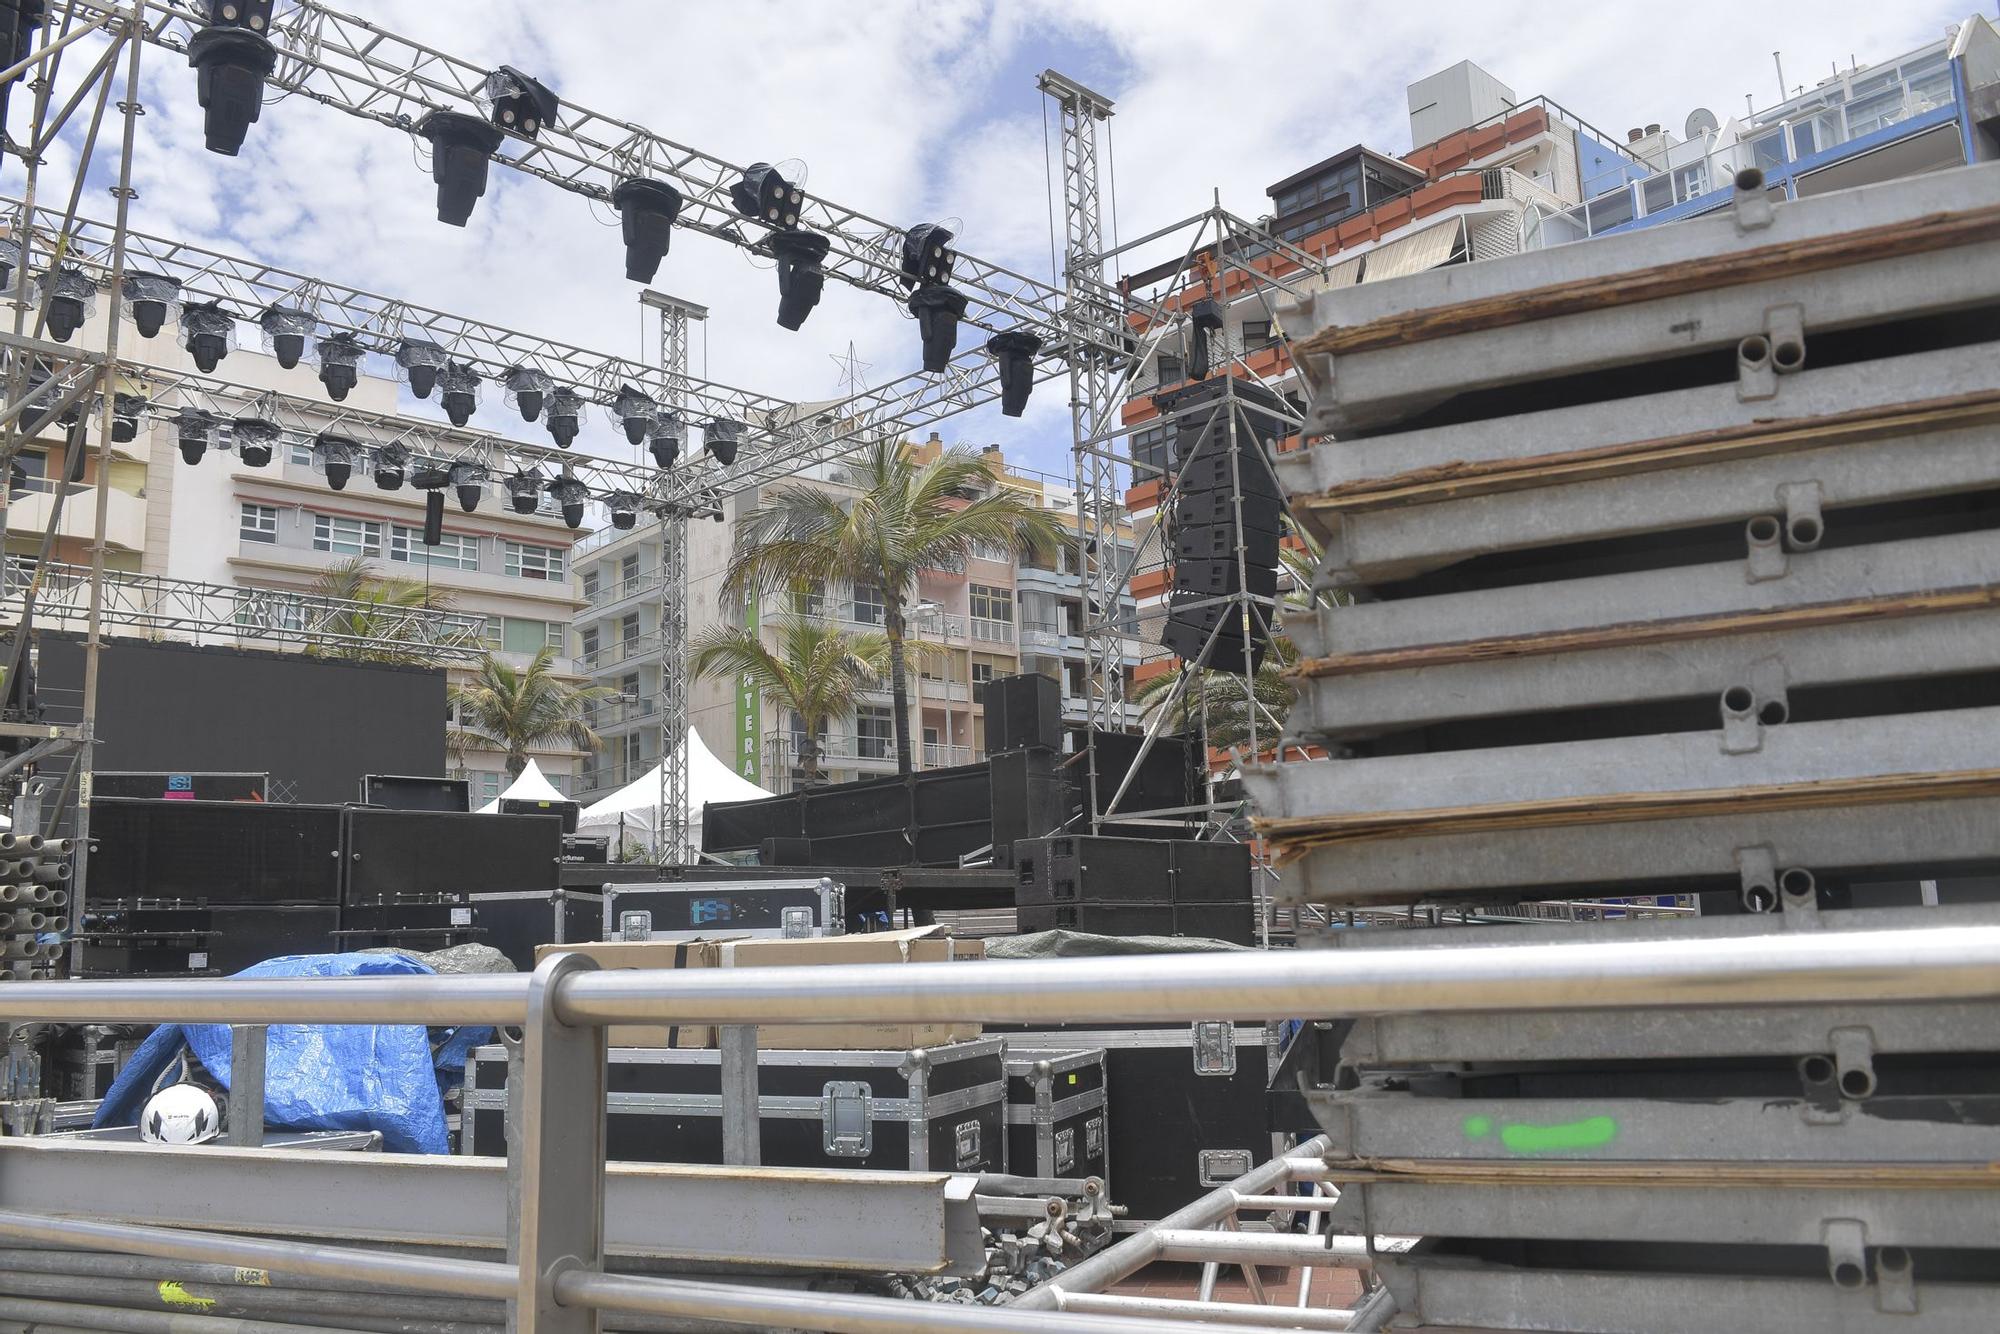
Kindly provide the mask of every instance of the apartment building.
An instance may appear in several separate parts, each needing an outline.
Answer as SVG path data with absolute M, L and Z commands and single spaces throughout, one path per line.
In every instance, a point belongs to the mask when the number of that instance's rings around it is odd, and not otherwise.
M 410 487 L 381 491 L 360 462 L 346 488 L 336 491 L 314 460 L 311 433 L 286 429 L 265 467 L 249 466 L 240 451 L 219 444 L 192 466 L 182 457 L 172 419 L 146 417 L 132 442 L 112 446 L 106 533 L 107 601 L 129 605 L 186 600 L 233 611 L 233 634 L 202 634 L 202 640 L 268 649 L 297 648 L 270 633 L 301 614 L 285 595 L 309 592 L 329 567 L 349 558 L 362 558 L 376 576 L 424 583 L 449 598 L 450 607 L 502 662 L 524 666 L 543 645 L 555 649 L 558 673 L 581 682 L 570 656 L 567 628 L 578 607 L 568 576 L 574 533 L 551 510 L 518 516 L 494 484 L 485 482 L 475 511 L 464 512 L 451 491 L 440 545 L 423 544 L 423 493 Z M 67 460 L 60 437 L 45 435 L 22 452 L 9 478 L 6 549 L 11 576 L 18 581 L 39 549 L 57 485 L 68 487 L 50 574 L 73 579 L 87 567 L 98 480 L 94 443 L 79 473 Z M 241 347 L 224 360 L 215 376 L 248 388 L 278 390 L 310 404 L 326 399 L 309 366 L 286 371 L 270 356 Z M 399 405 L 399 384 L 383 376 L 363 374 L 344 406 L 387 416 L 406 414 L 414 428 L 445 429 L 434 405 Z M 470 779 L 475 805 L 491 799 L 508 783 L 503 751 L 474 747 L 453 758 L 457 773 Z M 563 747 L 534 752 L 537 763 L 558 787 L 569 786 L 583 756 Z M 148 360 L 169 371 L 193 371 L 185 351 L 163 336 L 141 346 Z M 82 628 L 60 605 L 50 605 L 41 623 Z M 76 336 L 82 346 L 103 339 L 101 317 Z M 474 668 L 453 665 L 451 679 L 470 679 Z M 143 378 L 129 387 L 147 393 Z
M 1907 176 L 2000 156 L 2000 35 L 1988 18 L 1974 14 L 1916 51 L 1828 76 L 1777 105 L 1729 119 L 1697 107 L 1679 138 L 1653 123 L 1616 136 L 1598 129 L 1546 96 L 1520 101 L 1504 81 L 1464 61 L 1407 87 L 1412 147 L 1399 155 L 1357 144 L 1271 185 L 1265 230 L 1329 263 L 1327 286 L 1365 283 L 1697 215 L 1728 205 L 1738 169 L 1757 166 L 1775 195 L 1795 197 Z M 1282 294 L 1233 272 L 1203 279 L 1176 261 L 1127 278 L 1129 289 L 1174 315 L 1206 296 L 1224 306 L 1225 326 L 1211 337 L 1210 362 L 1297 399 L 1296 377 L 1271 324 L 1272 305 Z M 1133 457 L 1155 469 L 1170 470 L 1172 440 L 1154 397 L 1187 382 L 1185 329 L 1170 329 L 1138 376 L 1122 412 Z M 1153 543 L 1132 582 L 1143 636 L 1156 643 L 1171 589 L 1171 571 Z M 1142 543 L 1151 535 L 1166 486 L 1162 473 L 1143 474 L 1126 496 L 1127 512 Z M 1157 654 L 1137 669 L 1140 680 L 1175 670 L 1176 659 Z M 1282 253 L 1254 261 L 1276 276 L 1298 271 Z
M 1062 683 L 1066 719 L 1079 725 L 1084 717 L 1082 629 L 1086 624 L 1073 543 L 1048 561 L 1020 563 L 1005 549 L 975 549 L 962 570 L 924 571 L 908 614 L 910 637 L 928 647 L 913 657 L 908 684 L 915 766 L 933 768 L 973 762 L 984 753 L 985 731 L 978 686 L 996 677 L 1038 670 Z M 597 726 L 607 739 L 603 752 L 587 760 L 581 781 L 585 798 L 612 791 L 649 770 L 659 760 L 659 676 L 664 647 L 659 635 L 659 529 L 645 524 L 627 533 L 599 533 L 579 550 L 575 592 L 585 605 L 574 625 L 579 669 L 620 696 L 598 706 Z M 774 645 L 777 626 L 791 613 L 832 622 L 855 633 L 881 632 L 885 610 L 879 589 L 830 582 L 790 597 L 725 598 L 720 588 L 732 554 L 736 520 L 760 501 L 759 491 L 730 498 L 723 523 L 689 525 L 689 637 L 720 624 L 756 623 Z M 734 681 L 702 680 L 690 686 L 690 716 L 706 745 L 744 776 L 773 791 L 787 791 L 800 776 L 802 721 Z M 820 767 L 832 783 L 896 772 L 893 698 L 886 680 L 863 697 L 851 716 L 832 721 L 819 739 Z M 1055 514 L 1075 514 L 1074 490 L 1055 478 L 1008 464 L 997 446 L 983 450 L 995 490 L 1006 489 Z M 822 463 L 791 478 L 852 495 L 841 465 Z M 912 448 L 920 462 L 946 446 L 936 434 Z M 1133 642 L 1128 660 L 1136 666 L 1140 645 Z M 1129 525 L 1119 539 L 1129 548 Z

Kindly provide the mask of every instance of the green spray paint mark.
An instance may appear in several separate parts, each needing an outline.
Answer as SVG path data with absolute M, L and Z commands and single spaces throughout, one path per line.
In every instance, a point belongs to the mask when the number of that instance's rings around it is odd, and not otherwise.
M 1604 1145 L 1615 1139 L 1618 1133 L 1618 1122 L 1607 1116 L 1596 1116 L 1565 1124 L 1550 1126 L 1511 1125 L 1502 1129 L 1500 1137 L 1504 1148 L 1517 1153 L 1538 1153 L 1581 1149 Z
M 1491 1118 L 1483 1116 L 1473 1116 L 1465 1119 L 1463 1126 L 1463 1131 L 1466 1137 L 1472 1139 L 1482 1139 L 1491 1134 L 1493 1128 Z

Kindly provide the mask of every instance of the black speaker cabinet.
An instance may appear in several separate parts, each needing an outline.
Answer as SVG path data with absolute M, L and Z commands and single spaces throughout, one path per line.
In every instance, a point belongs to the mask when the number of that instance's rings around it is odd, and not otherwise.
M 980 697 L 985 713 L 986 750 L 991 754 L 1031 747 L 1060 749 L 1062 728 L 1060 686 L 1055 679 L 1034 672 L 991 680 L 982 687 Z
M 1080 806 L 1077 788 L 1061 765 L 1062 757 L 1052 750 L 1038 748 L 994 754 L 989 760 L 991 788 L 991 840 L 997 865 L 1012 861 L 1011 849 L 1025 840 L 1044 839 L 1063 827 Z
M 1169 905 L 1172 901 L 1173 841 L 1076 835 L 1024 841 L 1015 846 L 1016 909 L 1061 904 L 1122 904 Z
M 1211 629 L 1179 619 L 1170 619 L 1162 629 L 1161 643 L 1182 660 L 1193 662 L 1210 640 Z M 1215 643 L 1205 666 L 1210 670 L 1246 675 L 1246 655 L 1243 640 L 1225 626 L 1223 631 L 1214 636 Z M 1251 642 L 1248 652 L 1248 673 L 1254 673 L 1263 664 L 1269 648 L 1268 640 L 1259 637 Z
M 1275 515 L 1282 511 L 1281 493 L 1270 465 L 1256 450 L 1240 450 L 1233 465 L 1227 450 L 1206 449 L 1183 465 L 1179 473 L 1181 497 L 1218 496 L 1228 499 L 1239 487 L 1244 498 L 1246 511 Z
M 216 903 L 335 903 L 340 900 L 340 807 L 232 802 L 97 798 L 91 804 L 92 854 L 89 865 L 90 898 L 95 905 L 144 899 Z
M 1119 814 L 1186 807 L 1195 803 L 1200 789 L 1197 781 L 1198 743 L 1186 738 L 1164 735 L 1156 738 L 1111 818 Z M 1095 731 L 1090 738 L 1096 750 L 1097 804 L 1100 812 L 1107 811 L 1126 774 L 1132 769 L 1145 738 L 1127 733 Z
M 385 810 L 352 806 L 346 810 L 346 904 L 360 906 L 402 899 L 433 899 L 441 895 L 552 890 L 558 887 L 563 833 L 561 819 L 553 815 L 491 815 Z
M 1277 584 L 1275 560 L 1261 564 L 1253 556 L 1240 567 L 1232 554 L 1210 559 L 1183 559 L 1176 563 L 1174 577 L 1174 590 L 1211 598 L 1246 591 L 1255 596 L 1275 599 Z

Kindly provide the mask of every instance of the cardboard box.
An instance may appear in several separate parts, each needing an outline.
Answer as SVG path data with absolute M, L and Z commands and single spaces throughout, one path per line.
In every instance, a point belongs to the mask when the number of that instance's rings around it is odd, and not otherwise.
M 545 944 L 536 947 L 535 960 L 537 964 L 558 951 L 584 954 L 605 969 L 654 969 L 715 967 L 722 941 L 616 941 Z M 703 1048 L 716 1046 L 716 1035 L 710 1025 L 613 1025 L 608 1028 L 607 1043 L 613 1047 L 652 1047 Z
M 719 958 L 708 967 L 780 967 L 846 964 L 959 961 L 984 959 L 984 940 L 944 937 L 942 927 L 932 926 L 896 931 L 803 939 L 746 939 L 719 943 Z M 933 1046 L 980 1037 L 983 1028 L 979 1023 L 923 1024 L 766 1025 L 759 1028 L 759 1047 L 774 1050 L 891 1050 Z

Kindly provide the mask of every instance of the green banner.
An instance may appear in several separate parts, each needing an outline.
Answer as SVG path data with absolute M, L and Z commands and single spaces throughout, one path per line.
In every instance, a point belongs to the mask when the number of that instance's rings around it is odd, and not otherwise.
M 761 701 L 747 677 L 739 676 L 736 683 L 736 721 L 733 766 L 739 775 L 761 785 L 759 743 L 761 720 Z M 745 613 L 745 624 L 753 626 L 758 624 L 756 595 L 753 590 L 748 596 Z

